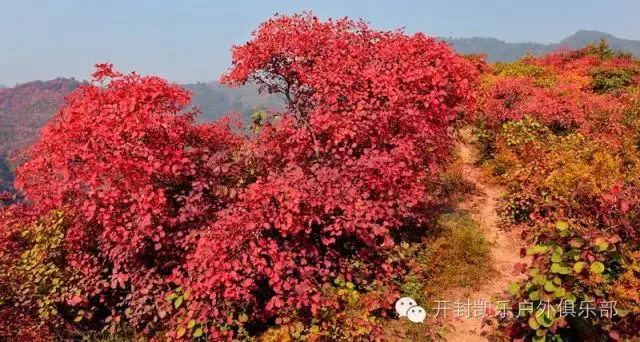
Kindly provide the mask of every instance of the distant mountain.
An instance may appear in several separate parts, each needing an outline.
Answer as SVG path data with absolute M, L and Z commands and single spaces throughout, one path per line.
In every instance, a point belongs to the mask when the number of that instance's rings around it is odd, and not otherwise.
M 73 79 L 60 78 L 50 81 L 36 81 L 18 85 L 13 88 L 6 88 L 0 89 L 0 192 L 12 188 L 12 178 L 8 161 L 14 153 L 32 144 L 37 138 L 39 131 L 49 120 L 62 103 L 67 95 L 78 87 L 81 83 Z
M 186 84 L 180 85 L 184 88 L 192 92 L 193 94 L 192 104 L 200 109 L 201 113 L 199 117 L 199 121 L 206 122 L 212 121 L 223 115 L 232 112 L 239 112 L 245 119 L 249 118 L 252 112 L 258 110 L 283 110 L 283 101 L 277 97 L 259 93 L 257 87 L 250 85 L 232 88 L 217 82 L 197 82 L 199 83 Z
M 595 31 L 581 30 L 557 43 L 548 44 L 534 43 L 509 43 L 493 38 L 482 38 L 478 37 L 470 38 L 440 38 L 452 45 L 457 52 L 463 54 L 473 54 L 482 53 L 486 54 L 489 62 L 502 61 L 511 61 L 522 57 L 529 53 L 536 55 L 540 55 L 568 48 L 580 48 L 591 43 L 598 43 L 600 39 L 604 39 L 608 42 L 610 49 L 628 52 L 640 58 L 640 41 L 636 40 L 621 39 L 606 33 Z
M 0 146 L 0 157 L 7 157 L 11 152 L 29 145 L 35 140 L 39 131 L 57 110 L 63 102 L 65 97 L 78 87 L 81 83 L 73 79 L 59 78 L 51 81 L 36 81 L 18 85 L 13 88 L 4 88 L 0 90 Z

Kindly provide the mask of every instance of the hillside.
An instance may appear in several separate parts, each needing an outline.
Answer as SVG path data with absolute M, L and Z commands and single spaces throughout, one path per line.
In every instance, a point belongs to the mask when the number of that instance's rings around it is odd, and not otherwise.
M 77 88 L 81 83 L 73 79 L 58 78 L 50 81 L 35 81 L 19 85 L 13 88 L 5 88 L 0 91 L 0 120 L 2 124 L 0 128 L 0 156 L 6 157 L 12 152 L 30 144 L 35 140 L 38 132 L 62 103 L 65 96 Z
M 13 88 L 6 88 L 0 89 L 0 143 L 0 192 L 11 188 L 12 181 L 8 160 L 15 152 L 33 143 L 37 137 L 39 131 L 62 103 L 65 96 L 78 87 L 80 83 L 73 79 L 58 78 L 50 81 L 35 81 L 19 85 Z
M 489 62 L 500 61 L 512 61 L 530 53 L 538 56 L 563 49 L 572 48 L 580 48 L 590 43 L 598 43 L 601 39 L 605 39 L 612 50 L 619 50 L 631 53 L 636 56 L 640 56 L 640 41 L 619 38 L 609 34 L 597 31 L 581 30 L 572 35 L 565 38 L 557 43 L 547 44 L 524 42 L 526 43 L 511 43 L 492 38 L 475 37 L 471 38 L 441 38 L 450 44 L 461 54 L 471 54 L 482 53 L 486 54 Z
M 11 189 L 11 185 L 13 178 L 13 176 L 5 160 L 1 157 L 0 158 L 0 193 Z

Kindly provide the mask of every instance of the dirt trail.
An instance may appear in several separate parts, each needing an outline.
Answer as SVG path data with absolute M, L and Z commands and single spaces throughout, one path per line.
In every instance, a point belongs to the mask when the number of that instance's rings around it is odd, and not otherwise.
M 459 143 L 458 148 L 459 156 L 463 165 L 463 176 L 476 186 L 477 191 L 470 195 L 460 207 L 469 210 L 474 218 L 479 224 L 487 240 L 490 244 L 490 248 L 494 273 L 480 288 L 464 298 L 457 298 L 453 299 L 470 299 L 472 304 L 478 301 L 490 301 L 495 304 L 496 300 L 505 300 L 508 295 L 507 291 L 509 283 L 521 279 L 522 275 L 515 274 L 513 266 L 519 262 L 530 263 L 530 260 L 521 259 L 519 252 L 523 244 L 520 238 L 520 231 L 516 230 L 510 231 L 501 230 L 498 226 L 499 219 L 496 209 L 498 199 L 503 189 L 484 180 L 482 176 L 482 171 L 475 163 L 474 149 L 467 143 Z M 446 337 L 448 341 L 488 341 L 482 334 L 482 317 L 465 318 L 454 323 L 455 330 Z

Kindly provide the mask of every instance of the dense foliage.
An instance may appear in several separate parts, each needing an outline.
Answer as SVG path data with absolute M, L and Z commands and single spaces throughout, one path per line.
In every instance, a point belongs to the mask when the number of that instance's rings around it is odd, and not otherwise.
M 257 85 L 262 92 L 285 99 L 286 108 L 279 112 L 254 112 L 249 130 L 229 117 L 201 125 L 189 91 L 157 77 L 118 73 L 110 64 L 98 65 L 91 83 L 80 85 L 46 127 L 17 170 L 16 184 L 27 200 L 0 210 L 0 337 L 16 340 L 80 339 L 105 333 L 130 338 L 224 340 L 367 340 L 394 337 L 425 338 L 425 331 L 412 331 L 382 318 L 392 314 L 393 301 L 402 293 L 426 302 L 441 289 L 480 282 L 491 271 L 488 244 L 470 215 L 460 212 L 442 215 L 442 209 L 460 191 L 471 192 L 453 158 L 454 130 L 474 119 L 479 150 L 487 173 L 507 189 L 499 208 L 505 229 L 520 225 L 530 246 L 520 252 L 533 257 L 532 265 L 515 265 L 527 278 L 510 286 L 512 315 L 492 322 L 502 329 L 493 335 L 511 339 L 543 341 L 637 340 L 640 321 L 640 63 L 629 55 L 612 51 L 605 43 L 507 63 L 485 64 L 481 56 L 458 57 L 446 44 L 420 34 L 409 36 L 402 31 L 380 32 L 348 19 L 323 21 L 306 14 L 275 17 L 259 26 L 250 42 L 233 48 L 232 67 L 220 80 L 229 86 Z M 59 81 L 23 87 L 26 95 L 11 89 L 0 90 L 0 113 L 39 112 L 61 101 L 61 94 L 74 90 Z M 24 146 L 42 120 L 21 130 L 16 123 L 5 127 L 24 134 L 15 142 L 5 128 L 0 147 Z M 591 305 L 592 315 L 565 314 L 569 302 L 574 311 Z M 0 176 L 10 168 L 0 152 Z M 606 316 L 601 312 L 605 304 L 615 303 Z M 11 114 L 9 123 L 26 122 Z
M 521 313 L 514 322 L 505 322 L 507 334 L 514 338 L 530 338 L 536 341 L 579 341 L 600 338 L 615 340 L 637 338 L 640 330 L 640 263 L 640 201 L 639 174 L 640 160 L 639 81 L 640 63 L 629 56 L 611 51 L 604 42 L 580 50 L 557 53 L 538 58 L 528 57 L 514 63 L 493 65 L 484 78 L 480 110 L 478 135 L 488 171 L 509 188 L 501 208 L 506 225 L 521 224 L 528 226 L 525 236 L 532 246 L 521 253 L 534 256 L 533 263 L 526 269 L 528 279 L 519 284 L 512 283 L 513 307 L 519 309 L 524 302 L 533 302 L 534 312 Z M 566 303 L 573 303 L 575 310 L 589 306 L 596 308 L 593 315 L 563 315 Z M 618 312 L 602 315 L 600 308 L 607 303 L 615 303 Z
M 212 340 L 251 337 L 276 324 L 265 336 L 282 334 L 333 339 L 371 338 L 383 334 L 375 318 L 389 311 L 396 296 L 392 279 L 404 266 L 388 258 L 398 241 L 425 231 L 445 193 L 438 188 L 439 171 L 450 162 L 454 126 L 464 105 L 472 101 L 477 68 L 443 44 L 421 34 L 409 36 L 400 31 L 382 32 L 369 29 L 364 23 L 344 20 L 322 22 L 310 15 L 278 16 L 261 25 L 250 42 L 233 48 L 233 66 L 222 82 L 238 85 L 253 81 L 266 91 L 284 96 L 288 109 L 274 117 L 264 113 L 255 117 L 254 135 L 244 137 L 229 118 L 201 126 L 194 122 L 195 112 L 187 111 L 190 93 L 157 77 L 120 74 L 107 64 L 99 65 L 92 82 L 72 94 L 29 152 L 28 161 L 18 168 L 16 183 L 29 201 L 4 209 L 0 223 L 0 326 L 0 336 L 29 339 L 69 336 L 81 331 L 135 331 L 141 336 L 176 339 L 207 338 Z
M 64 102 L 64 98 L 72 93 L 81 83 L 73 79 L 60 78 L 55 80 L 45 81 L 36 81 L 17 85 L 11 88 L 0 89 L 0 152 L 0 193 L 7 190 L 12 192 L 14 175 L 11 171 L 19 163 L 22 152 L 37 140 L 41 130 L 52 118 Z M 251 111 L 265 109 L 282 109 L 282 102 L 279 98 L 260 95 L 253 86 L 231 88 L 213 81 L 212 83 L 185 84 L 181 86 L 193 93 L 190 105 L 198 107 L 201 113 L 198 117 L 199 122 L 211 122 L 227 113 L 236 111 L 240 112 L 246 121 L 250 117 Z

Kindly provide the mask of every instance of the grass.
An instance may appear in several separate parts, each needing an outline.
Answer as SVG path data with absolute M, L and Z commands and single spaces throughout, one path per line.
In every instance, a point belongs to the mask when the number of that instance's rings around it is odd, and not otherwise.
M 410 296 L 424 303 L 440 299 L 454 288 L 476 288 L 491 274 L 490 246 L 477 222 L 465 211 L 458 210 L 451 213 L 445 214 L 440 217 L 436 226 L 437 233 L 426 243 L 426 247 L 417 251 L 415 256 L 416 268 L 405 277 L 405 281 L 400 286 L 402 295 Z

